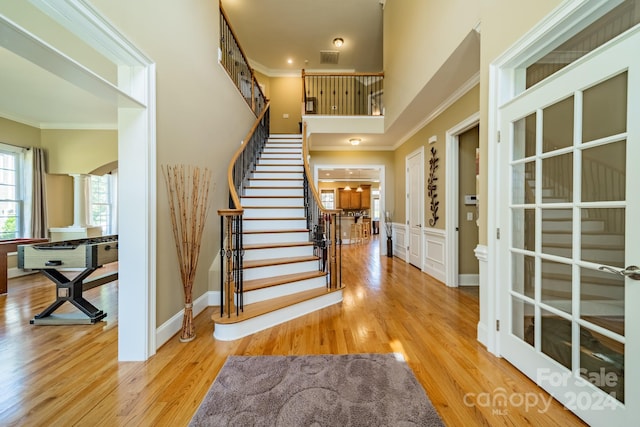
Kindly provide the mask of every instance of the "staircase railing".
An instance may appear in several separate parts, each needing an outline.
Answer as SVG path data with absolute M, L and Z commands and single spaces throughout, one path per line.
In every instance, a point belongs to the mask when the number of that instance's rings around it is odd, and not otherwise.
M 221 221 L 221 257 L 220 280 L 222 285 L 220 307 L 222 317 L 226 314 L 229 318 L 235 307 L 236 315 L 243 310 L 243 259 L 244 253 L 242 237 L 243 230 L 242 223 L 244 209 L 242 208 L 239 195 L 250 177 L 251 172 L 255 167 L 269 135 L 269 101 L 258 117 L 241 145 L 232 158 L 229 166 L 227 175 L 229 188 L 229 208 L 217 211 Z M 237 301 L 233 298 L 235 294 Z
M 303 115 L 310 114 L 352 116 L 379 116 L 384 114 L 383 93 L 383 83 L 384 73 L 310 73 L 302 70 Z
M 318 270 L 326 273 L 326 283 L 327 289 L 337 289 L 342 287 L 341 272 L 342 265 L 341 250 L 342 244 L 341 237 L 341 209 L 325 209 L 314 184 L 308 161 L 309 157 L 307 138 L 307 126 L 306 121 L 303 125 L 303 148 L 302 152 L 304 168 L 303 178 L 305 211 L 310 238 L 314 244 L 314 253 L 319 259 Z
M 265 109 L 267 101 L 257 80 L 254 71 L 250 66 L 246 56 L 238 41 L 238 38 L 231 25 L 225 11 L 220 2 L 220 61 L 229 75 L 256 116 Z

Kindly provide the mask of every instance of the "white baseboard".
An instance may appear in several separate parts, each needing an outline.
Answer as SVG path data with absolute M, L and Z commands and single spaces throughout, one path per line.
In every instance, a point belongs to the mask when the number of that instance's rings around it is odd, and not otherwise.
M 479 276 L 479 274 L 460 274 L 458 277 L 458 285 L 461 286 L 479 286 L 480 281 Z
M 161 325 L 156 330 L 156 349 L 160 348 L 165 343 L 181 330 L 184 311 L 184 309 L 182 309 L 168 320 Z M 204 294 L 195 300 L 193 304 L 193 310 L 194 318 L 209 306 L 219 306 L 220 298 L 220 291 L 209 291 Z M 205 331 L 200 331 L 200 333 L 205 333 Z

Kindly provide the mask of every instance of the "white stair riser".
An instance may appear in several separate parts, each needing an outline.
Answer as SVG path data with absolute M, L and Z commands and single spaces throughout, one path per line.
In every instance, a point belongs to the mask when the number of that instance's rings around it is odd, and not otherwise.
M 243 241 L 244 245 L 273 243 L 302 242 L 309 242 L 309 233 L 305 231 L 299 231 L 301 232 L 277 233 L 266 233 L 244 234 Z
M 255 188 L 254 187 L 245 189 L 245 196 L 278 196 L 283 197 L 292 196 L 301 197 L 304 195 L 302 187 L 296 188 Z
M 282 220 L 265 219 L 261 220 L 243 220 L 243 227 L 244 231 L 271 230 L 280 230 L 303 229 L 307 228 L 306 219 L 286 220 Z
M 278 172 L 260 171 L 253 173 L 251 178 L 256 179 L 272 179 L 285 180 L 290 179 L 299 180 L 303 179 L 303 174 L 300 172 Z
M 302 148 L 302 144 L 300 143 L 285 143 L 271 142 L 267 142 L 267 143 L 264 148 L 265 150 L 268 149 L 282 149 L 301 150 Z
M 573 216 L 572 210 L 560 209 L 542 209 L 542 219 L 561 219 L 572 220 Z M 582 209 L 581 214 L 582 219 L 588 219 L 588 211 Z
M 270 312 L 243 322 L 225 325 L 226 324 L 216 324 L 213 335 L 215 339 L 223 341 L 235 340 L 269 328 L 301 316 L 324 308 L 342 301 L 342 290 L 309 300 L 278 310 Z
M 581 249 L 581 258 L 587 260 L 598 260 L 598 262 L 603 263 L 619 262 L 624 260 L 624 250 L 608 249 Z M 571 248 L 562 248 L 556 247 L 545 250 L 543 245 L 543 252 L 547 253 L 551 253 L 554 255 L 570 258 L 572 257 L 572 252 Z
M 624 246 L 625 239 L 624 236 L 618 235 L 594 234 L 582 234 L 581 239 L 583 244 L 592 245 L 596 244 L 602 247 L 620 247 Z M 572 244 L 572 235 L 569 231 L 568 233 L 543 233 L 542 236 L 543 242 L 550 244 Z
M 293 165 L 298 165 L 302 166 L 302 160 L 299 156 L 298 158 L 289 159 L 285 159 L 281 158 L 277 159 L 261 158 L 258 162 L 258 167 L 263 166 L 283 165 L 286 167 Z
M 267 162 L 271 162 L 275 159 L 285 159 L 297 161 L 302 162 L 301 153 L 281 152 L 282 153 L 274 152 L 276 153 L 270 152 L 263 152 L 260 156 L 260 160 L 263 160 Z
M 318 261 L 314 260 L 313 261 L 299 262 L 277 265 L 252 268 L 245 268 L 243 271 L 244 280 L 251 280 L 268 278 L 281 275 L 303 273 L 317 271 L 319 265 Z
M 558 220 L 554 221 L 548 220 L 544 220 L 542 226 L 544 231 L 572 231 L 572 221 L 566 221 Z M 583 232 L 595 232 L 604 230 L 604 225 L 603 221 L 593 220 L 582 221 L 581 228 Z
M 302 256 L 313 256 L 313 246 L 308 245 L 306 246 L 295 246 L 271 248 L 259 249 L 245 249 L 244 261 L 249 261 L 280 258 Z
M 266 188 L 275 187 L 294 187 L 302 189 L 303 187 L 303 180 L 271 180 L 249 179 L 249 186 L 255 188 L 268 187 Z
M 567 264 L 545 262 L 542 265 L 542 270 L 543 280 L 546 280 L 546 274 L 566 275 L 571 273 L 571 266 Z M 586 281 L 592 281 L 596 282 L 604 278 L 609 279 L 614 279 L 621 276 L 606 273 L 599 271 L 583 268 L 580 273 L 581 280 Z
M 586 282 L 581 282 L 581 293 L 585 295 L 595 296 L 614 299 L 615 300 L 624 298 L 624 287 L 622 286 L 617 287 L 597 284 Z M 547 279 L 543 278 L 543 286 L 544 290 L 555 290 L 569 293 L 571 289 L 571 280 L 553 279 Z
M 257 209 L 259 208 L 244 207 L 244 217 L 249 218 L 271 218 L 294 217 L 304 217 L 305 215 L 304 207 L 272 208 Z
M 253 291 L 248 291 L 244 293 L 244 304 L 250 304 L 284 296 L 294 293 L 325 287 L 326 287 L 326 278 L 323 276 L 309 279 L 308 279 L 266 288 L 260 289 Z
M 304 206 L 304 199 L 301 197 L 277 198 L 251 198 L 241 197 L 241 204 L 244 206 L 255 206 L 276 207 L 280 206 L 291 207 L 300 207 Z
M 302 147 L 278 147 L 266 146 L 263 151 L 262 155 L 275 155 L 276 157 L 280 154 L 292 154 L 297 155 L 300 159 L 302 156 Z
M 296 172 L 303 173 L 303 165 L 295 165 L 291 166 L 287 165 L 256 165 L 256 172 Z

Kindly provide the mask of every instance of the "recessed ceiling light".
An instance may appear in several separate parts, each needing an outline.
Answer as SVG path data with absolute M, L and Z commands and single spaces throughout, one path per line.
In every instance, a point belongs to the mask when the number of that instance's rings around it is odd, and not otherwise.
M 344 44 L 344 40 L 341 38 L 336 38 L 332 40 L 335 47 L 340 47 Z
M 293 61 L 290 57 L 287 61 L 288 64 L 292 64 L 293 62 Z

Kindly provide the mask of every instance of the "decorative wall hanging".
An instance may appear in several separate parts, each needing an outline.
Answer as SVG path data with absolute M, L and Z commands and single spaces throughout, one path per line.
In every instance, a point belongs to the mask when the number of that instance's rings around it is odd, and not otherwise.
M 433 146 L 430 151 L 431 151 L 431 157 L 429 161 L 430 168 L 429 169 L 429 176 L 427 182 L 428 197 L 430 198 L 430 205 L 431 217 L 429 220 L 429 226 L 435 226 L 439 218 L 437 214 L 439 202 L 437 199 L 437 195 L 436 191 L 437 187 L 435 183 L 437 180 L 435 173 L 438 167 L 439 158 L 436 155 L 436 150 Z

